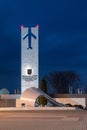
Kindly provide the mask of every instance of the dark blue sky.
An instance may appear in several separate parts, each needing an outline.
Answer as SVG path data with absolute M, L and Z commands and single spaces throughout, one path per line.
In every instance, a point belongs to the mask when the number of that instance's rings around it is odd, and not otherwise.
M 87 84 L 87 30 L 87 4 L 86 0 L 32 0 L 0 0 L 0 88 L 8 88 L 12 93 L 15 88 L 20 88 L 20 49 L 21 45 L 20 36 L 20 27 L 21 25 L 30 26 L 28 27 L 34 26 L 37 24 L 41 25 L 40 26 L 40 35 L 39 33 L 40 39 L 40 52 L 39 50 L 40 56 L 40 78 L 45 75 L 46 75 L 50 72 L 56 71 L 63 71 L 72 70 L 77 72 L 80 76 L 83 84 Z

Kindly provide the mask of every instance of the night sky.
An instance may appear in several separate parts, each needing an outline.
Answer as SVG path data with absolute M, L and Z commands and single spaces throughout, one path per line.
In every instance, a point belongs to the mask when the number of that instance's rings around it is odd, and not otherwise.
M 36 24 L 39 24 L 40 28 L 39 35 L 40 39 L 39 43 L 40 65 L 40 79 L 45 75 L 49 74 L 49 72 L 60 71 L 64 71 L 71 70 L 76 72 L 80 75 L 82 82 L 82 86 L 86 85 L 87 83 L 87 1 L 85 0 L 0 0 L 0 88 L 7 88 L 13 93 L 15 88 L 21 89 L 20 88 L 20 69 L 21 63 L 20 65 L 21 53 L 21 33 L 20 26 L 22 25 L 30 27 L 32 26 L 36 26 Z

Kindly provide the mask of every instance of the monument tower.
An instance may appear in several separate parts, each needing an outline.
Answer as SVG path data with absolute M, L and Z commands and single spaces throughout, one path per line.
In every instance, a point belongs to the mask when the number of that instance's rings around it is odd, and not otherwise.
M 39 52 L 38 47 L 39 47 L 38 44 L 39 41 L 38 36 L 38 32 L 39 28 L 38 26 L 29 28 L 27 27 L 25 27 L 21 26 L 21 92 L 22 94 L 24 90 L 31 87 L 35 87 L 38 88 L 38 78 L 39 80 L 38 76 L 39 74 L 38 63 L 39 57 L 38 50 Z
M 48 95 L 39 89 L 38 80 L 39 75 L 39 71 L 38 67 L 39 69 L 38 63 L 39 57 L 38 53 L 39 49 L 38 44 L 39 40 L 38 42 L 38 32 L 39 28 L 38 25 L 35 27 L 30 27 L 32 28 L 24 27 L 22 25 L 21 30 L 21 95 L 20 99 L 18 103 L 18 106 L 21 106 L 21 104 L 25 104 L 24 105 L 29 107 L 30 106 L 38 106 L 40 105 L 38 101 L 41 96 L 45 98 L 51 103 L 57 106 L 63 106 L 65 105 L 54 100 Z

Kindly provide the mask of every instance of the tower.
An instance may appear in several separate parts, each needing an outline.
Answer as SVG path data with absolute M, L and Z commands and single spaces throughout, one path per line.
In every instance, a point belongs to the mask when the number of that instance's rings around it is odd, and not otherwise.
M 38 51 L 39 51 L 38 46 L 38 40 L 39 42 L 38 35 L 38 30 L 39 30 L 38 26 L 36 27 L 30 27 L 32 28 L 24 27 L 22 25 L 21 30 L 21 93 L 26 89 L 31 87 L 35 87 L 38 88 L 38 81 L 39 77 L 38 79 L 39 74 L 38 63 L 39 58 Z

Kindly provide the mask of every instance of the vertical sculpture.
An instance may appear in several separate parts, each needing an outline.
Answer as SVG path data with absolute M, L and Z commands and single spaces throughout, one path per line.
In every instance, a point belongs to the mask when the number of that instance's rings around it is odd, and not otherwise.
M 38 45 L 39 40 L 38 37 L 38 30 L 39 30 L 38 26 L 36 27 L 30 27 L 32 28 L 25 27 L 21 27 L 21 93 L 26 89 L 31 87 L 35 87 L 38 88 L 38 79 L 39 73 L 38 64 L 39 56 L 38 52 L 39 54 Z

